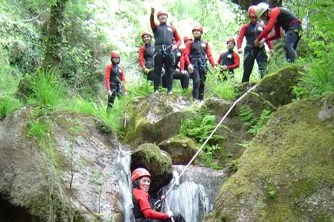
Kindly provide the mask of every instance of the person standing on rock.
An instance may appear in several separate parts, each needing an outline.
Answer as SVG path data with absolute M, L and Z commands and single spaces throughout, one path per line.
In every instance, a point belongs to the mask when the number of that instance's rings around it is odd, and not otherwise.
M 248 15 L 250 22 L 249 22 L 241 27 L 237 41 L 238 54 L 241 54 L 243 51 L 241 47 L 244 37 L 246 38 L 246 47 L 244 48 L 244 52 L 243 73 L 242 82 L 248 82 L 256 59 L 258 65 L 260 77 L 263 78 L 267 71 L 268 58 L 266 52 L 266 50 L 263 44 L 255 48 L 254 41 L 261 33 L 265 27 L 262 23 L 259 23 L 256 14 L 256 6 L 250 6 L 248 10 Z M 272 52 L 273 48 L 272 42 L 266 42 L 271 52 Z
M 150 22 L 151 28 L 153 32 L 155 40 L 155 45 L 154 68 L 153 76 L 154 82 L 154 92 L 157 93 L 160 85 L 161 85 L 161 79 L 162 69 L 164 66 L 165 72 L 165 76 L 167 92 L 168 94 L 172 94 L 173 80 L 173 74 L 174 56 L 172 52 L 181 45 L 181 41 L 180 37 L 177 31 L 173 26 L 167 25 L 167 21 L 168 15 L 166 11 L 160 11 L 156 14 L 160 24 L 156 24 L 154 20 L 154 15 L 155 9 L 151 7 Z M 173 36 L 176 42 L 177 43 L 173 44 Z
M 150 187 L 151 180 L 151 176 L 148 170 L 144 168 L 136 168 L 132 173 L 131 178 L 133 189 L 132 188 L 133 200 L 133 212 L 136 222 L 151 222 L 156 221 L 171 222 L 173 217 L 173 222 L 185 222 L 184 218 L 180 214 L 169 211 L 167 213 L 163 213 L 155 210 L 148 192 Z
M 139 55 L 138 53 L 139 64 L 142 69 L 144 74 L 149 81 L 153 81 L 153 77 L 154 59 L 154 48 L 151 44 L 152 39 L 152 35 L 149 32 L 145 31 L 140 35 L 144 44 L 139 48 Z
M 280 28 L 282 27 L 285 32 L 285 43 L 284 47 L 286 51 L 286 58 L 288 62 L 294 62 L 297 58 L 296 48 L 301 36 L 302 27 L 301 22 L 293 13 L 284 7 L 277 7 L 270 9 L 268 4 L 264 3 L 259 3 L 256 7 L 256 15 L 267 23 L 266 27 L 263 31 L 257 38 L 254 42 L 254 45 L 257 47 L 261 45 L 261 42 L 264 37 L 266 42 L 271 41 L 277 39 L 281 37 L 281 33 Z M 265 38 L 270 32 L 274 28 L 275 32 L 275 35 Z
M 210 45 L 202 39 L 203 30 L 203 26 L 194 26 L 192 29 L 194 40 L 187 43 L 184 52 L 184 56 L 185 64 L 188 64 L 187 68 L 190 75 L 193 81 L 193 89 L 192 94 L 194 99 L 198 101 L 202 101 L 204 97 L 204 91 L 206 78 L 207 66 L 207 59 L 208 59 L 212 67 L 216 66 L 213 58 Z M 179 64 L 181 65 L 180 69 L 183 70 L 184 68 L 184 64 Z
M 108 99 L 107 112 L 109 112 L 113 105 L 116 98 L 117 97 L 121 96 L 125 90 L 126 89 L 122 86 L 125 82 L 125 74 L 123 69 L 119 66 L 120 60 L 120 53 L 115 50 L 111 52 L 111 64 L 108 64 L 105 70 L 105 84 L 108 96 Z

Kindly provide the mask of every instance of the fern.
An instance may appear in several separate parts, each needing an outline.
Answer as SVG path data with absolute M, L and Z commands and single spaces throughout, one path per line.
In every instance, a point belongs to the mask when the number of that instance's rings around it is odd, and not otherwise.
M 257 135 L 270 118 L 272 113 L 271 111 L 264 109 L 261 114 L 259 118 L 256 118 L 252 110 L 247 106 L 242 106 L 239 111 L 239 115 L 246 126 L 250 128 L 249 129 L 248 132 L 254 135 Z

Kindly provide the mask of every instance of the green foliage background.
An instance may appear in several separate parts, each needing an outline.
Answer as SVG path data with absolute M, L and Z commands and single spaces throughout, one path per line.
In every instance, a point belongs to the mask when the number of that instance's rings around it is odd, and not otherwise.
M 225 39 L 231 36 L 236 37 L 242 24 L 247 22 L 246 12 L 241 10 L 234 4 L 229 1 L 200 0 L 192 1 L 156 1 L 152 2 L 135 0 L 119 1 L 97 0 L 68 0 L 66 6 L 62 58 L 61 68 L 55 74 L 60 77 L 68 91 L 64 99 L 57 100 L 64 107 L 94 113 L 107 121 L 108 117 L 98 114 L 104 111 L 107 100 L 103 82 L 104 69 L 109 60 L 110 50 L 117 49 L 121 52 L 121 64 L 124 68 L 128 81 L 127 85 L 129 96 L 121 102 L 117 101 L 113 114 L 117 120 L 121 115 L 122 109 L 133 97 L 150 94 L 151 89 L 143 80 L 137 61 L 138 48 L 141 44 L 140 33 L 145 30 L 150 30 L 149 21 L 150 8 L 154 6 L 155 10 L 166 9 L 169 13 L 169 20 L 177 29 L 181 36 L 190 35 L 192 26 L 199 24 L 204 25 L 204 37 L 212 46 L 214 57 L 218 58 L 219 54 L 225 50 Z M 57 1 L 53 0 L 44 1 L 40 0 L 0 0 L 0 48 L 0 97 L 2 102 L 0 106 L 1 119 L 23 104 L 17 99 L 15 94 L 20 80 L 37 72 L 43 59 L 45 46 L 50 7 Z M 284 5 L 290 9 L 300 17 L 303 23 L 304 30 L 302 39 L 298 47 L 300 58 L 297 62 L 305 67 L 305 72 L 295 92 L 300 98 L 328 93 L 334 91 L 333 63 L 333 51 L 334 23 L 330 15 L 334 13 L 333 2 L 322 0 L 302 0 L 298 1 L 284 0 Z M 234 85 L 241 80 L 242 64 L 235 74 L 235 81 L 227 84 L 218 84 L 216 74 L 212 69 L 207 81 L 208 95 L 233 100 L 236 95 Z M 275 42 L 275 55 L 271 58 L 270 67 L 271 73 L 287 64 L 284 62 L 283 37 Z M 250 81 L 258 81 L 257 71 L 255 67 Z M 117 121 L 112 121 L 113 128 L 119 128 Z

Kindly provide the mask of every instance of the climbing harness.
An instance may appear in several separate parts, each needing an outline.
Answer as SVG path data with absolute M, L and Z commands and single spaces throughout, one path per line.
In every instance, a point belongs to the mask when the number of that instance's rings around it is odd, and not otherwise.
M 171 45 L 158 45 L 160 46 L 156 46 L 156 52 L 164 57 L 165 57 L 171 53 L 172 47 Z

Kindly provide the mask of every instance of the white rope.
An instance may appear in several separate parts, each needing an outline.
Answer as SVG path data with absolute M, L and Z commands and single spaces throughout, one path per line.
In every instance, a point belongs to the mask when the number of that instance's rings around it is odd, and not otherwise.
M 184 173 L 186 170 L 194 160 L 199 154 L 206 144 L 211 138 L 216 131 L 228 115 L 232 110 L 237 103 L 245 97 L 248 93 L 256 88 L 256 84 L 252 87 L 236 100 L 220 121 L 216 126 L 209 136 L 207 138 L 200 148 L 189 162 L 178 177 L 173 183 L 170 188 L 169 188 L 165 194 L 166 197 L 168 194 L 172 189 L 175 185 L 176 183 Z

